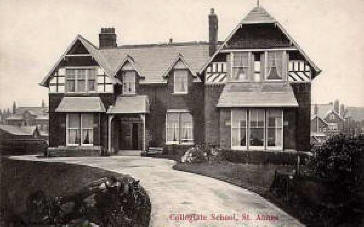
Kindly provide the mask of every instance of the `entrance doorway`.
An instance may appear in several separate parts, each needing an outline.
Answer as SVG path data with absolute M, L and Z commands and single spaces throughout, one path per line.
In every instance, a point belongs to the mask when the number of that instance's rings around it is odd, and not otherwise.
M 121 121 L 120 136 L 120 145 L 119 149 L 122 150 L 141 150 L 141 139 L 140 135 L 141 123 L 137 122 L 125 121 Z

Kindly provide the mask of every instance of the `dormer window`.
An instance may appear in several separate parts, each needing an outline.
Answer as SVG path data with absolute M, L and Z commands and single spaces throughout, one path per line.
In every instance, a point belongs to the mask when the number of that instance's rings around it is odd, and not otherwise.
M 136 75 L 135 71 L 124 71 L 123 74 L 122 78 L 123 84 L 123 94 L 135 94 L 135 84 L 136 78 L 135 73 Z
M 185 94 L 189 93 L 188 92 L 188 71 L 186 70 L 174 70 L 174 93 Z
M 93 68 L 88 69 L 76 68 L 78 69 L 71 68 L 67 68 L 66 71 L 66 91 L 69 92 L 76 92 L 80 93 L 91 92 L 95 92 L 95 88 L 96 70 Z

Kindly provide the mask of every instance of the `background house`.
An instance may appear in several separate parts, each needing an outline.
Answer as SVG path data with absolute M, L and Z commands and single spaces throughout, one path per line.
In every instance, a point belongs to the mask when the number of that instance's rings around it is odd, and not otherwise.
M 11 125 L 21 127 L 25 127 L 36 126 L 43 136 L 48 136 L 49 122 L 48 107 L 45 106 L 44 102 L 42 102 L 42 106 L 38 107 L 16 107 L 15 102 L 14 103 L 13 107 L 13 111 L 11 114 L 7 114 L 7 115 L 4 119 L 4 124 L 9 125 Z

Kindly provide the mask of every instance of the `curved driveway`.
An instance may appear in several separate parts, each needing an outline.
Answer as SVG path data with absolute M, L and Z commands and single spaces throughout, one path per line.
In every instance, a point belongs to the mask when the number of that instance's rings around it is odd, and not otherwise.
M 260 196 L 245 189 L 211 178 L 189 173 L 173 170 L 174 161 L 163 159 L 159 159 L 143 157 L 120 156 L 102 157 L 67 157 L 47 158 L 39 159 L 34 156 L 13 156 L 12 159 L 22 160 L 52 162 L 60 162 L 97 167 L 107 170 L 117 172 L 124 174 L 128 174 L 141 181 L 141 185 L 147 190 L 151 198 L 152 208 L 151 226 L 163 227 L 164 226 L 303 226 L 298 221 Z M 190 217 L 189 214 L 196 214 Z

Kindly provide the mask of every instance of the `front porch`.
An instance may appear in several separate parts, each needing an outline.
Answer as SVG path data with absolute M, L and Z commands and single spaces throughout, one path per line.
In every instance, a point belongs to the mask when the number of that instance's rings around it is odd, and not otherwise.
M 141 152 L 146 150 L 147 146 L 146 139 L 146 126 L 145 122 L 146 118 L 146 114 L 150 112 L 149 101 L 148 96 L 121 96 L 123 97 L 118 97 L 114 105 L 109 108 L 107 112 L 108 118 L 108 153 L 111 155 L 141 155 Z

